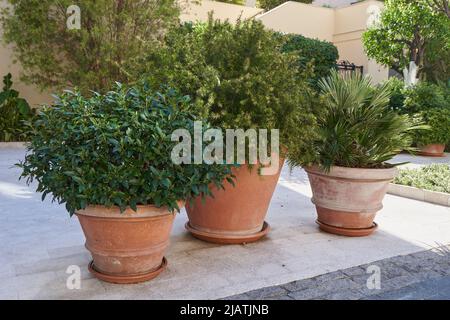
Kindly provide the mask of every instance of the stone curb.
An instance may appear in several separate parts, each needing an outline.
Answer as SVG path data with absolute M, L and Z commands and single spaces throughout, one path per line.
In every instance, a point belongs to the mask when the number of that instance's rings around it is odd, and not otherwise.
M 408 198 L 449 207 L 450 207 L 450 194 L 440 192 L 425 190 L 413 187 L 390 183 L 388 190 L 388 193 L 394 195 Z
M 26 142 L 0 142 L 0 149 L 4 149 L 8 148 L 19 149 L 27 147 L 25 146 Z

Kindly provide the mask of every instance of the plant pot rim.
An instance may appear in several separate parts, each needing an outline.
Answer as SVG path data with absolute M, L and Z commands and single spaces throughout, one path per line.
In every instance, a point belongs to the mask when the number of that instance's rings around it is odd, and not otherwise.
M 74 213 L 77 215 L 108 218 L 121 219 L 139 218 L 152 217 L 166 215 L 176 213 L 169 211 L 168 207 L 158 207 L 154 205 L 137 205 L 137 211 L 132 210 L 130 207 L 127 207 L 125 211 L 121 212 L 118 206 L 107 207 L 103 205 L 88 205 L 85 209 L 79 210 Z M 185 201 L 178 200 L 178 205 L 180 209 L 184 207 Z
M 357 168 L 336 166 L 332 166 L 329 173 L 324 171 L 317 165 L 313 165 L 304 167 L 305 171 L 312 174 L 320 175 L 337 178 L 353 179 L 360 180 L 389 180 L 393 179 L 398 172 L 397 167 L 383 168 Z

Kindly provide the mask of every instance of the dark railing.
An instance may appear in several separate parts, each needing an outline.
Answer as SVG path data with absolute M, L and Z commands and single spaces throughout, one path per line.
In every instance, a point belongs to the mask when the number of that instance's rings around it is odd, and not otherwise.
M 363 66 L 358 66 L 353 63 L 351 63 L 348 61 L 342 60 L 344 61 L 339 61 L 336 65 L 337 68 L 340 73 L 348 73 L 357 72 L 361 74 L 363 74 Z

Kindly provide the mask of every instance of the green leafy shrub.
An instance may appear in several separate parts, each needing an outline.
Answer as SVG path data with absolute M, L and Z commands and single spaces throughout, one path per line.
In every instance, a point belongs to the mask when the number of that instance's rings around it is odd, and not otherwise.
M 264 9 L 267 10 L 273 9 L 274 8 L 288 1 L 289 0 L 258 0 L 259 6 Z M 314 1 L 312 0 L 295 0 L 295 2 L 298 2 L 308 4 L 310 4 Z
M 315 162 L 327 171 L 333 166 L 339 166 L 357 168 L 378 168 L 387 166 L 386 162 L 402 150 L 409 150 L 412 142 L 412 130 L 416 128 L 407 115 L 399 115 L 388 108 L 390 93 L 390 89 L 386 84 L 376 88 L 371 85 L 370 78 L 357 74 L 341 75 L 336 71 L 332 71 L 330 76 L 321 80 L 319 84 L 323 98 L 324 107 L 318 118 L 320 138 L 316 141 L 315 146 L 317 153 Z M 303 164 L 297 159 L 293 159 L 295 164 Z
M 415 115 L 418 119 L 424 123 L 429 126 L 429 130 L 425 130 L 415 135 L 415 141 L 419 146 L 423 146 L 429 144 L 446 144 L 450 142 L 450 108 L 433 108 L 418 113 Z
M 35 84 L 41 88 L 61 89 L 77 87 L 84 93 L 88 93 L 92 90 L 103 92 L 111 88 L 115 81 L 129 83 L 140 77 L 140 57 L 159 46 L 167 29 L 179 23 L 180 5 L 183 1 L 167 0 L 150 0 L 146 1 L 126 0 L 115 1 L 107 0 L 57 0 L 7 0 L 9 6 L 0 11 L 4 32 L 4 41 L 13 44 L 15 58 L 24 66 L 23 78 L 26 82 Z M 68 15 L 66 11 L 73 3 L 80 7 L 81 25 L 79 30 L 67 28 Z
M 446 164 L 431 164 L 433 165 L 425 166 L 420 168 L 414 169 L 400 169 L 398 176 L 394 179 L 394 183 L 397 184 L 409 186 L 427 190 L 441 192 L 450 193 L 450 166 Z
M 301 69 L 306 69 L 310 63 L 313 69 L 313 82 L 314 84 L 321 78 L 329 75 L 331 69 L 335 68 L 337 60 L 339 56 L 336 46 L 329 42 L 316 39 L 311 39 L 300 35 L 290 34 L 285 36 L 285 42 L 282 47 L 282 52 L 295 52 L 298 56 L 298 64 Z
M 315 119 L 311 112 L 310 90 L 306 76 L 297 69 L 297 56 L 292 53 L 281 53 L 281 47 L 284 42 L 271 31 L 265 29 L 261 22 L 253 20 L 237 22 L 235 26 L 227 22 L 214 21 L 211 17 L 207 24 L 185 25 L 169 34 L 165 50 L 149 56 L 147 68 L 151 83 L 166 83 L 191 96 L 196 104 L 196 114 L 210 122 L 213 127 L 250 129 L 280 129 L 280 143 L 286 146 L 289 152 L 299 152 L 305 160 L 312 156 L 311 146 L 314 134 Z
M 450 87 L 445 84 L 435 84 L 423 81 L 416 85 L 406 90 L 405 93 L 404 110 L 402 112 L 412 114 L 433 108 L 440 109 L 450 109 Z
M 19 97 L 19 92 L 12 89 L 12 78 L 11 74 L 7 74 L 3 80 L 4 85 L 3 90 L 0 94 L 0 141 L 6 142 L 17 141 L 23 141 L 27 140 L 30 129 L 31 123 L 35 113 L 33 109 L 32 110 L 25 99 Z
M 226 165 L 206 165 L 190 164 L 176 165 L 171 159 L 171 152 L 176 142 L 171 142 L 171 136 L 174 130 L 183 128 L 193 132 L 193 118 L 189 112 L 189 99 L 170 89 L 160 93 L 151 91 L 145 84 L 142 89 L 132 88 L 127 89 L 118 84 L 116 90 L 103 95 L 96 93 L 88 99 L 79 93 L 65 92 L 54 106 L 44 108 L 38 117 L 25 160 L 18 165 L 23 169 L 21 177 L 26 177 L 28 184 L 37 179 L 38 184 L 37 191 L 43 192 L 43 200 L 49 192 L 60 203 L 66 203 L 66 208 L 71 214 L 90 205 L 119 206 L 123 211 L 127 206 L 135 210 L 137 205 L 153 204 L 157 206 L 166 206 L 171 210 L 178 209 L 177 201 L 200 195 L 210 195 L 209 184 L 213 183 L 219 187 L 223 187 L 222 182 L 230 172 L 230 167 Z
M 389 101 L 389 108 L 400 113 L 404 112 L 404 102 L 406 98 L 405 93 L 405 86 L 404 81 L 394 77 L 393 77 L 386 81 L 386 82 L 391 92 L 390 98 Z

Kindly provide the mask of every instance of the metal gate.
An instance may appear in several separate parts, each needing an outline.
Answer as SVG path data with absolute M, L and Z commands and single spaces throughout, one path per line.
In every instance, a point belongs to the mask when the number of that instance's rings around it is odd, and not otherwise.
M 357 72 L 361 74 L 362 76 L 364 69 L 363 71 L 363 66 L 358 66 L 353 63 L 348 62 L 350 61 L 343 60 L 341 61 L 339 61 L 336 65 L 336 67 L 340 73 L 346 74 L 354 72 Z

